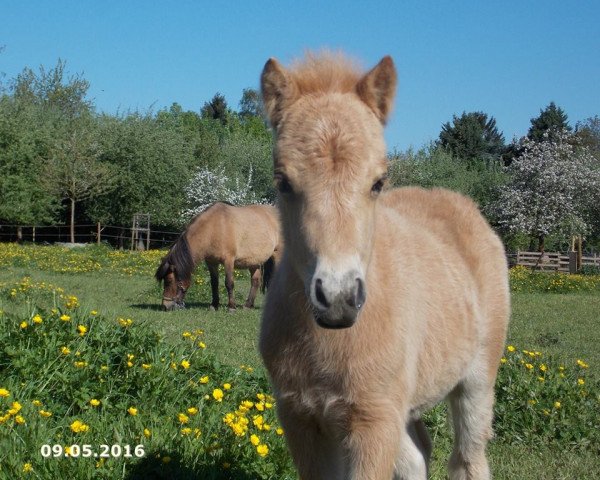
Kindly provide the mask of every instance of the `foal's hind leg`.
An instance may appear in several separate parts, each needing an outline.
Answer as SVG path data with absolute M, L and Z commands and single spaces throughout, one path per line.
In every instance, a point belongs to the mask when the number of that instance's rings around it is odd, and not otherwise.
M 490 473 L 485 451 L 488 440 L 493 436 L 492 427 L 494 396 L 493 384 L 482 378 L 476 378 L 475 374 L 471 374 L 464 382 L 456 387 L 449 397 L 455 437 L 453 451 L 449 464 L 450 480 L 486 480 L 490 478 Z
M 214 264 L 206 262 L 207 267 L 209 271 L 210 276 L 211 290 L 212 296 L 211 309 L 218 310 L 219 306 L 219 297 L 218 286 L 219 282 L 218 273 L 218 264 Z
M 245 308 L 253 308 L 255 299 L 258 289 L 260 285 L 261 275 L 261 271 L 259 267 L 250 267 L 249 270 L 251 277 L 251 286 L 250 290 L 249 295 L 245 304 Z

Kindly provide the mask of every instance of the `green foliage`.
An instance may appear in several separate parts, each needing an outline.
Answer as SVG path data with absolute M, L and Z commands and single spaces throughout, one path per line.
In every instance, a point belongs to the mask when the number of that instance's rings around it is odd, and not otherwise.
M 451 125 L 449 121 L 443 125 L 439 137 L 438 144 L 447 149 L 459 161 L 464 161 L 471 165 L 482 161 L 487 165 L 498 161 L 504 149 L 504 138 L 497 128 L 495 119 L 482 112 L 464 112 L 459 118 L 455 114 Z
M 517 266 L 510 269 L 510 283 L 512 291 L 532 293 L 536 292 L 559 293 L 594 292 L 600 293 L 600 275 L 595 275 L 591 274 L 585 275 L 580 274 L 576 275 L 557 272 L 556 273 L 540 272 L 533 271 L 523 266 Z
M 432 144 L 418 151 L 397 152 L 389 156 L 389 175 L 391 186 L 407 186 L 411 185 L 420 186 L 425 188 L 442 187 L 460 192 L 471 197 L 483 206 L 489 203 L 493 197 L 494 190 L 505 181 L 505 176 L 497 164 L 493 164 L 488 167 L 481 164 L 479 168 L 472 168 L 466 163 L 457 161 L 448 151 L 441 147 Z
M 564 111 L 553 102 L 551 102 L 544 110 L 540 110 L 540 116 L 530 119 L 531 126 L 528 132 L 527 137 L 532 140 L 539 142 L 544 141 L 544 134 L 549 135 L 550 140 L 554 139 L 554 132 L 571 131 L 572 129 L 568 124 L 568 116 Z
M 507 443 L 517 443 L 531 445 L 557 443 L 567 449 L 589 449 L 600 454 L 600 418 L 597 414 L 600 403 L 600 386 L 592 379 L 588 379 L 587 372 L 589 366 L 583 359 L 573 359 L 571 363 L 566 365 L 538 351 L 519 350 L 510 344 L 500 367 L 496 391 L 495 428 L 496 435 Z

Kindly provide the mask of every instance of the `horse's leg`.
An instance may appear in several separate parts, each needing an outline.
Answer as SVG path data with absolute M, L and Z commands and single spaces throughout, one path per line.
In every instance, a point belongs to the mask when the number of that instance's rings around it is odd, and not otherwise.
M 429 472 L 429 465 L 432 452 L 432 443 L 425 425 L 421 418 L 410 421 L 407 427 L 408 434 L 421 453 L 425 462 L 427 473 Z
M 218 264 L 206 262 L 206 264 L 210 274 L 210 278 L 212 298 L 212 302 L 210 308 L 212 310 L 218 310 L 219 306 L 219 290 L 218 292 L 219 285 L 218 268 Z
M 313 419 L 304 415 L 292 414 L 281 407 L 283 402 L 279 402 L 278 411 L 281 419 L 281 423 L 286 433 L 286 440 L 301 480 L 345 480 L 349 478 L 346 462 L 341 441 L 336 441 L 332 438 L 326 437 Z
M 233 260 L 224 262 L 225 272 L 225 285 L 227 290 L 228 296 L 228 311 L 233 312 L 236 308 L 234 293 L 234 264 Z
M 255 299 L 258 289 L 260 285 L 261 275 L 261 271 L 260 267 L 250 267 L 249 270 L 251 278 L 251 286 L 247 300 L 245 304 L 245 308 L 253 308 Z
M 455 435 L 453 451 L 449 464 L 449 476 L 451 480 L 487 480 L 491 477 L 485 452 L 487 443 L 492 436 L 492 426 L 494 395 L 493 384 L 482 378 L 478 378 L 472 374 L 451 392 L 449 399 Z
M 351 430 L 347 443 L 349 450 L 348 457 L 352 463 L 352 471 L 349 478 L 385 480 L 389 479 L 400 480 L 426 480 L 427 472 L 426 462 L 423 454 L 410 436 L 409 429 L 394 411 L 393 405 L 387 405 L 370 406 L 370 411 L 366 408 L 363 417 L 353 418 Z

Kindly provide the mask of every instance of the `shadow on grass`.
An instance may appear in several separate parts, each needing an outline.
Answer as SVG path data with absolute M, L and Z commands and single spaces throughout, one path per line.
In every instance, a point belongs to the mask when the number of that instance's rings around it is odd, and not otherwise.
M 159 311 L 163 311 L 161 304 L 157 302 L 158 303 L 146 303 L 130 304 L 128 308 L 143 310 Z M 215 311 L 210 309 L 212 303 L 206 302 L 185 302 L 185 310 L 189 310 L 196 309 L 205 310 L 208 312 Z M 242 305 L 237 306 L 235 310 L 228 313 L 234 313 L 238 311 L 247 311 L 260 310 L 260 307 L 255 306 L 253 307 L 246 307 Z M 226 303 L 219 306 L 219 312 L 224 312 L 228 311 Z M 172 310 L 175 311 L 181 311 L 179 310 Z
M 225 469 L 219 465 L 200 466 L 195 468 L 191 468 L 182 464 L 181 460 L 177 454 L 170 454 L 168 455 L 151 452 L 140 461 L 133 465 L 128 470 L 124 478 L 126 480 L 239 480 L 254 480 L 255 477 L 251 476 L 247 473 L 233 469 Z M 168 459 L 168 463 L 164 461 Z

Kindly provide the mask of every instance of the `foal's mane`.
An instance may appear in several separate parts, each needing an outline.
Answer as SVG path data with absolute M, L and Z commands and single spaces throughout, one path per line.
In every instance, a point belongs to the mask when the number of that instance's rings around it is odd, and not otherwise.
M 354 90 L 357 83 L 364 73 L 362 69 L 356 61 L 341 53 L 327 50 L 317 52 L 307 52 L 303 58 L 294 61 L 288 71 L 293 77 L 299 92 L 302 95 L 307 94 L 335 92 L 346 93 Z

